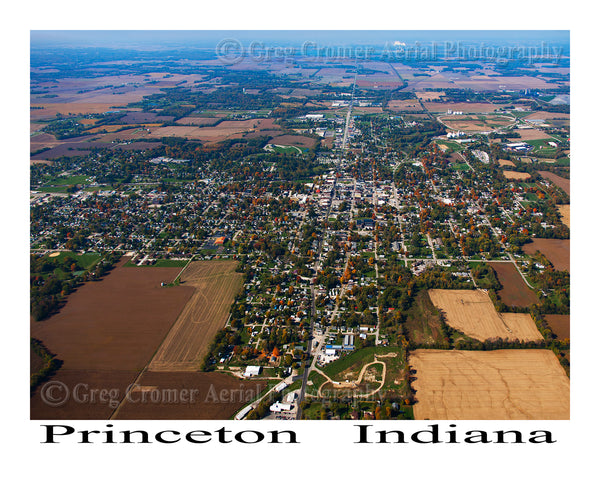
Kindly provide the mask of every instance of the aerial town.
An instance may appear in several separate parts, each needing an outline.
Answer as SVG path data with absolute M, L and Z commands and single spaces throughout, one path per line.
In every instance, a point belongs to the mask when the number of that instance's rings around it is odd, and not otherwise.
M 248 55 L 232 59 L 212 49 L 146 52 L 131 48 L 86 55 L 86 46 L 46 48 L 33 34 L 31 47 L 30 182 L 31 419 L 233 419 L 237 420 L 430 419 L 569 419 L 570 355 L 570 88 L 568 35 L 559 55 L 532 58 L 462 58 L 456 52 L 437 52 L 438 58 L 410 56 L 410 42 L 390 37 L 368 58 L 326 56 L 316 47 L 270 61 Z M 68 400 L 57 407 L 44 396 L 44 385 L 52 377 L 72 389 Z M 164 399 L 176 389 L 185 399 Z

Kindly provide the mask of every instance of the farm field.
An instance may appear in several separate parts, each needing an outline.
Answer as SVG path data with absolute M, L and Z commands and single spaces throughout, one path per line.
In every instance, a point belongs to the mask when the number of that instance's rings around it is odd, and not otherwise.
M 525 307 L 537 302 L 538 299 L 534 292 L 527 286 L 513 264 L 502 262 L 490 262 L 489 264 L 495 271 L 499 281 L 502 285 L 502 289 L 498 290 L 498 295 L 501 301 L 507 305 L 521 307 Z
M 438 117 L 443 124 L 450 128 L 467 132 L 473 132 L 488 131 L 502 127 L 506 127 L 514 123 L 514 119 L 508 116 L 492 114 L 488 115 L 475 115 L 446 115 Z
M 217 117 L 208 117 L 192 116 L 188 116 L 177 120 L 175 123 L 179 125 L 210 126 L 214 125 L 221 119 Z M 221 115 L 222 118 L 225 115 Z
M 424 110 L 418 100 L 412 99 L 410 100 L 392 100 L 388 101 L 387 105 L 387 109 L 393 111 L 416 111 L 420 112 Z
M 557 205 L 557 208 L 561 217 L 562 222 L 568 227 L 570 228 L 570 205 Z
M 113 418 L 120 420 L 227 420 L 246 404 L 258 398 L 266 383 L 262 381 L 244 381 L 224 373 L 214 372 L 158 372 L 146 371 L 136 383 L 129 396 L 120 406 Z
M 235 272 L 237 261 L 193 261 L 183 272 L 180 278 L 182 285 L 186 287 L 194 287 L 195 292 L 181 313 L 148 367 L 150 371 L 160 371 L 177 372 L 198 370 L 201 362 L 208 350 L 209 345 L 217 332 L 226 322 L 230 307 L 243 282 L 241 273 Z
M 531 176 L 530 174 L 526 172 L 520 172 L 503 170 L 503 175 L 509 180 L 524 180 L 530 178 Z
M 511 167 L 515 167 L 515 164 L 510 160 L 508 160 L 498 159 L 498 164 L 502 167 L 507 166 Z
M 568 195 L 570 195 L 570 180 L 559 176 L 551 172 L 545 171 L 540 171 L 539 174 L 543 177 L 552 182 L 564 191 Z
M 231 120 L 223 121 L 216 126 L 212 127 L 180 126 L 176 126 L 162 127 L 152 130 L 151 137 L 158 138 L 173 136 L 202 140 L 210 142 L 218 142 L 230 138 L 240 138 L 246 133 L 266 130 L 279 129 L 279 126 L 274 124 L 272 119 L 252 119 L 248 120 Z
M 552 331 L 556 336 L 558 340 L 564 340 L 570 338 L 570 315 L 552 314 L 545 314 L 544 318 L 550 327 Z
M 102 281 L 85 283 L 69 296 L 68 301 L 60 311 L 46 320 L 31 323 L 31 336 L 38 339 L 64 363 L 54 379 L 62 381 L 71 388 L 81 382 L 107 389 L 116 388 L 123 392 L 128 383 L 133 381 L 140 370 L 146 366 L 158 346 L 195 290 L 187 286 L 175 288 L 161 288 L 161 282 L 171 282 L 179 272 L 180 268 L 162 268 L 146 269 L 124 268 L 127 256 Z M 67 403 L 61 408 L 47 409 L 40 397 L 41 385 L 31 401 L 31 418 L 106 418 L 106 405 L 92 405 L 89 412 L 77 403 Z
M 570 271 L 570 240 L 566 239 L 544 239 L 536 238 L 530 243 L 525 244 L 522 248 L 525 253 L 532 255 L 538 250 L 551 262 L 556 270 L 562 270 Z
M 556 356 L 549 350 L 523 350 L 468 351 L 460 350 L 416 350 L 409 356 L 409 362 L 416 378 L 412 385 L 416 392 L 416 403 L 413 408 L 415 420 L 562 420 L 570 418 L 570 382 Z
M 37 107 L 30 110 L 30 119 L 53 118 L 58 113 L 62 115 L 68 115 L 72 114 L 76 115 L 83 114 L 93 114 L 104 113 L 110 110 L 113 110 L 115 106 L 120 105 L 121 100 L 124 100 L 117 96 L 113 98 L 115 103 L 40 103 L 38 104 L 32 103 L 31 107 Z
M 434 305 L 443 312 L 446 320 L 451 327 L 473 338 L 483 341 L 487 339 L 502 338 L 514 341 L 514 340 L 533 341 L 543 339 L 529 314 L 500 314 L 496 311 L 492 302 L 487 293 L 481 290 L 446 290 L 434 289 L 428 291 Z
M 532 128 L 526 128 L 522 129 L 514 130 L 508 133 L 518 133 L 519 135 L 518 140 L 521 141 L 537 140 L 544 139 L 551 139 L 552 137 L 546 133 L 544 131 Z
M 270 142 L 274 144 L 288 146 L 297 146 L 301 148 L 309 148 L 316 144 L 317 140 L 309 137 L 292 135 L 281 135 L 273 138 Z
M 442 112 L 446 112 L 449 110 L 460 111 L 467 113 L 491 113 L 499 109 L 500 106 L 489 103 L 465 102 L 426 102 L 425 106 L 428 111 L 437 113 Z

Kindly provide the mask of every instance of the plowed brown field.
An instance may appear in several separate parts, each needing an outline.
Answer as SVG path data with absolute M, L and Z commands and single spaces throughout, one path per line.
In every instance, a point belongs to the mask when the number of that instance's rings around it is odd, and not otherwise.
M 570 271 L 570 240 L 566 239 L 545 239 L 537 238 L 531 243 L 523 245 L 523 251 L 528 254 L 534 254 L 538 250 L 551 262 L 556 270 L 565 271 L 563 270 Z
M 502 287 L 497 293 L 503 303 L 511 306 L 526 307 L 538 301 L 536 294 L 526 285 L 513 263 L 504 262 L 490 262 L 490 266 L 493 268 Z

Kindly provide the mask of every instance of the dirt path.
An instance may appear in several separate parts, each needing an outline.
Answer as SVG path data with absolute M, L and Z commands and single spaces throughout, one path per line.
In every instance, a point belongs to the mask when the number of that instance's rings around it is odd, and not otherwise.
M 332 383 L 335 387 L 339 384 L 339 388 L 355 389 L 360 385 L 367 369 L 372 365 L 379 364 L 383 365 L 382 379 L 378 388 L 372 392 L 355 395 L 358 397 L 368 397 L 374 395 L 382 388 L 385 383 L 386 373 L 386 366 L 385 362 L 378 360 L 377 354 L 374 356 L 375 360 L 363 366 L 360 372 L 357 380 L 352 382 L 350 387 L 333 380 L 323 372 L 317 368 L 313 369 L 325 377 L 328 380 L 320 386 L 316 396 L 322 397 L 322 388 L 328 383 Z M 389 353 L 383 357 L 392 356 Z

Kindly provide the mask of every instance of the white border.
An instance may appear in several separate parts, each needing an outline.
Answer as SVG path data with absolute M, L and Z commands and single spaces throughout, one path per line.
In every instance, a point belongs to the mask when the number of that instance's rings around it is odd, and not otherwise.
M 596 214 L 597 153 L 596 126 L 589 110 L 597 113 L 597 77 L 591 77 L 598 58 L 590 34 L 597 32 L 590 12 L 576 11 L 574 5 L 556 1 L 538 2 L 507 1 L 483 7 L 481 2 L 395 2 L 390 5 L 380 2 L 252 2 L 128 2 L 110 0 L 91 3 L 77 1 L 31 2 L 17 8 L 19 18 L 6 14 L 8 28 L 2 32 L 4 52 L 3 83 L 4 111 L 2 117 L 4 141 L 11 144 L 3 156 L 6 171 L 2 202 L 4 222 L 3 252 L 10 252 L 2 281 L 4 299 L 9 305 L 4 321 L 10 328 L 4 338 L 6 351 L 3 397 L 5 459 L 24 472 L 67 478 L 124 478 L 127 474 L 154 478 L 175 478 L 183 475 L 255 478 L 304 475 L 318 477 L 334 474 L 352 478 L 377 475 L 461 478 L 525 478 L 530 475 L 572 478 L 591 465 L 594 430 L 597 426 L 595 399 L 597 373 L 593 367 L 597 317 L 591 303 L 597 295 L 589 270 L 595 268 L 594 243 L 588 235 L 595 232 Z M 38 443 L 43 436 L 38 423 L 29 421 L 29 401 L 27 393 L 27 348 L 28 275 L 24 266 L 28 261 L 28 165 L 24 157 L 29 148 L 28 80 L 29 34 L 30 29 L 384 29 L 396 30 L 411 29 L 552 29 L 571 30 L 572 72 L 573 183 L 572 302 L 572 419 L 567 422 L 458 422 L 460 427 L 492 430 L 499 428 L 521 429 L 525 433 L 537 424 L 553 431 L 559 442 L 553 445 L 497 446 L 473 445 L 353 445 L 353 422 L 279 422 L 277 428 L 293 428 L 304 441 L 301 445 L 276 447 L 263 444 L 241 448 L 230 445 L 124 446 L 102 445 L 47 446 Z M 215 429 L 228 423 L 215 422 L 137 422 L 135 428 L 173 428 L 182 423 L 186 428 Z M 451 422 L 415 422 L 405 426 L 395 421 L 385 428 L 415 430 L 418 424 L 447 424 Z M 102 429 L 107 422 L 67 422 Z M 266 430 L 274 425 L 262 423 L 243 427 Z

